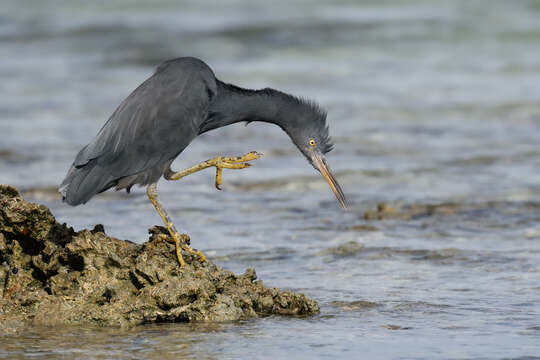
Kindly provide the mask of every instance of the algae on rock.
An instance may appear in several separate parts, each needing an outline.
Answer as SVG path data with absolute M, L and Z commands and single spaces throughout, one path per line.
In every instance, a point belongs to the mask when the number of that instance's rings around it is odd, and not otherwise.
M 319 312 L 317 303 L 303 295 L 266 287 L 258 280 L 253 268 L 240 275 L 236 275 L 209 262 L 202 263 L 188 254 L 183 254 L 188 266 L 180 268 L 175 258 L 173 245 L 157 239 L 162 227 L 152 227 L 149 241 L 141 245 L 107 236 L 99 225 L 92 230 L 75 231 L 64 224 L 59 224 L 46 206 L 25 202 L 16 189 L 10 186 L 0 185 L 0 327 L 15 327 L 27 324 L 53 325 L 68 324 L 88 324 L 124 326 L 155 322 L 200 321 L 228 321 L 275 314 L 284 315 L 310 315 Z

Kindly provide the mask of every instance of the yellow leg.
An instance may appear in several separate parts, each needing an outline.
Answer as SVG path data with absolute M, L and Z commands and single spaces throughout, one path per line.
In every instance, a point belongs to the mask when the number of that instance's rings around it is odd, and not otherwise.
M 242 169 L 251 166 L 248 162 L 259 158 L 263 154 L 253 151 L 242 156 L 236 157 L 217 157 L 207 160 L 187 169 L 177 172 L 175 172 L 170 169 L 167 170 L 164 175 L 165 179 L 170 180 L 178 180 L 186 176 L 210 167 L 216 167 L 216 176 L 215 185 L 218 190 L 221 190 L 220 186 L 222 182 L 222 169 Z
M 170 238 L 167 237 L 167 241 L 175 243 L 175 246 L 177 259 L 181 267 L 185 266 L 185 262 L 182 256 L 181 250 L 184 250 L 195 255 L 199 256 L 199 261 L 202 262 L 206 261 L 206 257 L 201 251 L 193 249 L 186 243 L 186 239 L 187 235 L 180 235 L 164 209 L 158 199 L 157 186 L 155 182 L 147 187 L 147 195 L 150 201 L 154 206 L 158 213 L 162 219 L 170 235 Z

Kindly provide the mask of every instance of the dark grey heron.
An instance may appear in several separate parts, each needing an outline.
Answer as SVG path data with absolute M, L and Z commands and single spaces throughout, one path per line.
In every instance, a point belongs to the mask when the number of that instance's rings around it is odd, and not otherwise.
M 346 209 L 346 201 L 343 191 L 333 175 L 324 156 L 333 146 L 329 137 L 325 112 L 314 102 L 304 100 L 270 88 L 255 90 L 244 89 L 218 80 L 209 66 L 199 59 L 188 57 L 167 60 L 159 65 L 155 73 L 131 93 L 119 106 L 91 142 L 80 150 L 59 189 L 65 202 L 73 206 L 85 203 L 95 195 L 114 187 L 118 190 L 125 189 L 128 193 L 133 185 L 147 186 L 147 195 L 162 219 L 170 235 L 167 239 L 175 243 L 177 259 L 181 266 L 185 265 L 181 250 L 198 255 L 201 262 L 206 260 L 201 252 L 193 249 L 178 232 L 158 199 L 157 182 L 162 175 L 168 180 L 178 180 L 192 173 L 211 167 L 216 167 L 215 187 L 220 189 L 223 169 L 242 169 L 250 166 L 249 162 L 259 158 L 261 154 L 254 151 L 238 157 L 216 157 L 179 172 L 171 170 L 170 165 L 195 137 L 208 131 L 239 122 L 261 121 L 276 124 L 286 132 L 303 155 L 325 178 L 341 205 Z

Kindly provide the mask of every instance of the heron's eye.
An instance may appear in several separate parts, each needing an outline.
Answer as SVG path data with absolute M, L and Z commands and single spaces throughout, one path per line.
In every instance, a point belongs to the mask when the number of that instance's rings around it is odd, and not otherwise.
M 310 139 L 309 141 L 309 145 L 312 147 L 314 147 L 316 145 L 316 141 L 314 139 Z

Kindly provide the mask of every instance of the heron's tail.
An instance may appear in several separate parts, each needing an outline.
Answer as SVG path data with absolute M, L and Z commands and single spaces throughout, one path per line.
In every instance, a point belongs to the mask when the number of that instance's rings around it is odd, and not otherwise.
M 106 190 L 114 185 L 113 177 L 104 170 L 94 159 L 81 166 L 72 166 L 69 170 L 65 178 L 60 186 L 59 191 L 62 195 L 64 201 L 73 206 L 86 203 L 89 200 L 95 195 Z

